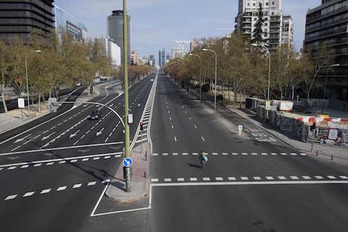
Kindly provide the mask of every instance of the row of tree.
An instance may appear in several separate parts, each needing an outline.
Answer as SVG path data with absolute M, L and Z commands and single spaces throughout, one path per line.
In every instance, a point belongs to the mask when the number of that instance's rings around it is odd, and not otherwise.
M 202 50 L 202 48 L 207 48 L 216 52 L 218 59 L 218 67 L 217 75 L 219 84 L 231 88 L 235 94 L 235 102 L 238 94 L 251 96 L 252 95 L 266 99 L 267 95 L 268 76 L 269 68 L 269 55 L 261 48 L 252 46 L 250 41 L 234 33 L 229 37 L 218 39 L 201 39 L 202 43 L 200 48 L 195 49 L 192 53 L 200 56 L 202 61 L 201 71 L 204 82 L 213 82 L 215 67 L 214 68 L 215 60 L 214 54 Z M 315 74 L 317 69 L 324 66 L 328 63 L 328 56 L 321 56 L 320 60 L 314 61 L 310 59 L 309 55 L 305 53 L 299 56 L 291 49 L 286 46 L 279 46 L 278 50 L 271 53 L 271 97 L 274 99 L 283 99 L 285 95 L 289 99 L 295 99 L 295 90 L 305 94 L 309 97 L 315 81 Z M 200 67 L 200 62 L 197 56 L 191 56 L 188 54 L 184 58 L 171 60 L 165 67 L 165 71 L 172 77 L 177 78 L 182 81 L 189 79 L 199 81 Z
M 1 75 L 0 80 L 0 84 L 3 102 L 6 113 L 7 111 L 5 100 L 5 87 L 14 87 L 16 94 L 20 97 L 26 90 L 26 74 L 28 74 L 29 90 L 29 94 L 34 98 L 40 101 L 44 96 L 53 94 L 58 96 L 58 92 L 62 85 L 67 86 L 71 86 L 77 83 L 82 83 L 88 88 L 91 86 L 96 75 L 105 76 L 114 76 L 122 79 L 120 69 L 112 69 L 111 64 L 111 60 L 106 55 L 105 48 L 95 40 L 77 41 L 70 33 L 62 29 L 57 33 L 53 29 L 49 37 L 45 38 L 34 32 L 31 33 L 31 39 L 29 43 L 25 44 L 18 38 L 14 38 L 8 45 L 0 41 L 0 69 Z M 137 78 L 150 71 L 148 67 L 129 67 L 130 78 Z M 27 61 L 27 73 L 26 70 L 26 59 Z

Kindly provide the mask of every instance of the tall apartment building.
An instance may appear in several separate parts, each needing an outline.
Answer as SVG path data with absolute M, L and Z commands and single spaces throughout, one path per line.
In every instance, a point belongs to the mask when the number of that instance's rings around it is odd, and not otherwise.
M 137 65 L 138 63 L 138 56 L 136 51 L 134 49 L 131 54 L 131 64 L 133 65 Z
M 253 39 L 253 34 L 255 27 L 255 25 L 258 19 L 259 3 L 261 3 L 263 10 L 263 17 L 265 21 L 263 25 L 263 34 L 262 36 L 268 46 L 270 50 L 274 50 L 278 48 L 281 43 L 282 45 L 283 26 L 282 0 L 239 0 L 238 14 L 235 20 L 236 24 L 235 29 L 238 34 L 241 34 L 250 39 Z M 293 31 L 293 27 L 293 23 L 288 25 L 292 27 L 288 30 Z M 291 45 L 292 47 L 293 42 L 291 39 Z M 290 20 L 289 18 L 286 19 Z M 290 38 L 293 39 L 293 37 Z
M 74 39 L 79 41 L 88 39 L 88 29 L 86 25 L 82 23 L 64 10 L 56 5 L 54 5 L 54 10 L 53 10 L 55 17 L 55 28 L 59 30 L 62 28 L 69 32 L 74 38 Z
M 162 50 L 159 50 L 159 66 L 161 67 L 165 66 L 166 62 L 166 49 L 163 48 Z
M 99 45 L 103 48 L 105 52 L 105 56 L 106 56 L 110 59 L 112 68 L 115 69 L 119 66 L 121 65 L 121 48 L 109 37 L 101 37 L 96 39 Z
M 53 4 L 54 0 L 19 0 L 5 1 L 1 0 L 0 3 L 0 39 L 6 43 L 7 43 L 14 37 L 19 37 L 24 43 L 28 43 L 30 40 L 30 33 L 34 30 L 43 36 L 48 36 L 54 25 Z
M 330 97 L 330 99 L 348 100 L 348 0 L 322 0 L 322 5 L 308 11 L 306 17 L 306 28 L 304 46 L 305 51 L 310 52 L 313 58 L 318 57 L 318 47 L 324 46 L 326 51 L 331 55 L 332 61 L 320 70 L 317 80 L 317 85 L 325 86 L 326 82 L 328 92 L 325 97 Z M 339 64 L 339 67 L 333 67 L 329 71 L 328 68 L 333 64 Z
M 149 65 L 151 66 L 155 66 L 156 62 L 155 59 L 155 55 L 150 55 L 149 58 Z
M 291 16 L 289 15 L 283 15 L 282 26 L 282 38 L 281 36 L 282 42 L 280 42 L 284 45 L 287 45 L 289 49 L 291 49 L 293 44 L 294 36 L 294 23 Z
M 123 21 L 124 14 L 123 10 L 114 10 L 116 11 L 112 11 L 112 15 L 108 16 L 107 21 L 108 21 L 107 26 L 107 32 L 109 37 L 113 39 L 113 40 L 117 45 L 121 47 L 122 56 L 122 62 L 120 63 L 124 64 L 124 52 L 123 50 L 124 46 L 123 37 L 124 39 L 123 32 L 123 25 L 124 19 Z M 127 59 L 129 65 L 131 61 L 131 51 L 130 24 L 131 18 L 128 14 L 127 17 L 127 45 L 128 43 L 127 50 Z

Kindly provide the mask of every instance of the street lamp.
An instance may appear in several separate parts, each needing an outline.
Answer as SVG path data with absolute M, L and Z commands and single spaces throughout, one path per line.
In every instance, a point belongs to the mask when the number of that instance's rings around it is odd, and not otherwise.
M 325 96 L 327 85 L 327 78 L 329 70 L 333 68 L 333 67 L 337 67 L 341 65 L 339 64 L 334 64 L 330 66 L 329 66 L 326 73 L 325 80 L 324 90 L 323 97 L 322 113 L 323 115 L 325 106 L 324 101 L 326 96 Z
M 27 56 L 29 55 L 26 53 L 25 54 L 25 63 L 26 77 L 27 93 L 28 111 L 28 115 L 30 111 L 30 98 L 29 94 L 30 96 L 29 89 L 28 74 Z M 38 53 L 41 53 L 41 50 L 37 50 L 34 52 Z
M 260 47 L 266 50 L 269 55 L 269 69 L 268 80 L 267 95 L 267 99 L 269 105 L 270 103 L 269 104 L 270 98 L 270 87 L 271 71 L 271 54 L 269 50 L 264 44 L 259 44 L 255 43 L 251 45 L 255 47 Z M 266 111 L 267 109 L 267 116 L 268 118 L 268 113 L 269 109 L 267 107 Z
M 216 90 L 217 84 L 217 55 L 215 51 L 210 49 L 205 49 L 205 48 L 201 50 L 214 53 L 215 57 L 215 90 L 214 105 L 214 116 L 216 116 L 216 112 L 217 96 L 217 88 Z
M 41 114 L 41 89 L 42 91 L 41 85 L 40 74 L 39 76 L 39 92 L 40 90 L 39 97 L 39 111 Z M 36 50 L 35 52 L 38 54 L 42 53 L 41 52 L 41 50 Z
M 200 104 L 202 104 L 202 77 L 201 73 L 203 72 L 201 72 L 202 68 L 201 70 L 202 66 L 202 61 L 200 56 L 196 54 L 191 54 L 193 53 L 189 54 L 189 56 L 195 56 L 199 58 L 200 62 Z

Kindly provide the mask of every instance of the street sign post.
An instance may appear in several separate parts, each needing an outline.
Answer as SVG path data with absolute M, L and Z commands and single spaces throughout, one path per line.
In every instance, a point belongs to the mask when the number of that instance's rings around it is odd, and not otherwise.
M 243 130 L 243 125 L 239 125 L 238 128 L 238 134 L 241 135 Z
M 131 167 L 132 166 L 132 162 L 133 162 L 131 158 L 125 158 L 123 161 L 123 166 L 127 168 Z
M 265 108 L 268 112 L 271 108 L 271 101 L 266 101 L 265 104 Z

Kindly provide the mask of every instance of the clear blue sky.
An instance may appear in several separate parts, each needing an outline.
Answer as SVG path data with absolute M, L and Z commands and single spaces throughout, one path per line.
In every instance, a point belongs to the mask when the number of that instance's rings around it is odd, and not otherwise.
M 168 50 L 173 46 L 172 41 L 181 40 L 191 40 L 195 38 L 223 36 L 233 31 L 218 29 L 221 28 L 234 28 L 234 19 L 237 14 L 238 8 L 238 0 L 127 0 L 128 14 L 132 17 L 131 22 L 131 40 L 132 50 L 136 50 L 140 56 L 153 54 L 157 56 L 159 49 L 164 48 Z M 112 10 L 122 10 L 123 0 L 55 0 L 56 4 L 86 25 L 89 29 L 89 36 L 94 37 L 107 34 L 106 27 L 106 17 L 110 15 Z M 305 28 L 305 16 L 308 9 L 320 6 L 321 0 L 283 0 L 283 12 L 292 16 L 295 23 L 295 39 L 294 44 L 298 51 L 302 46 Z

